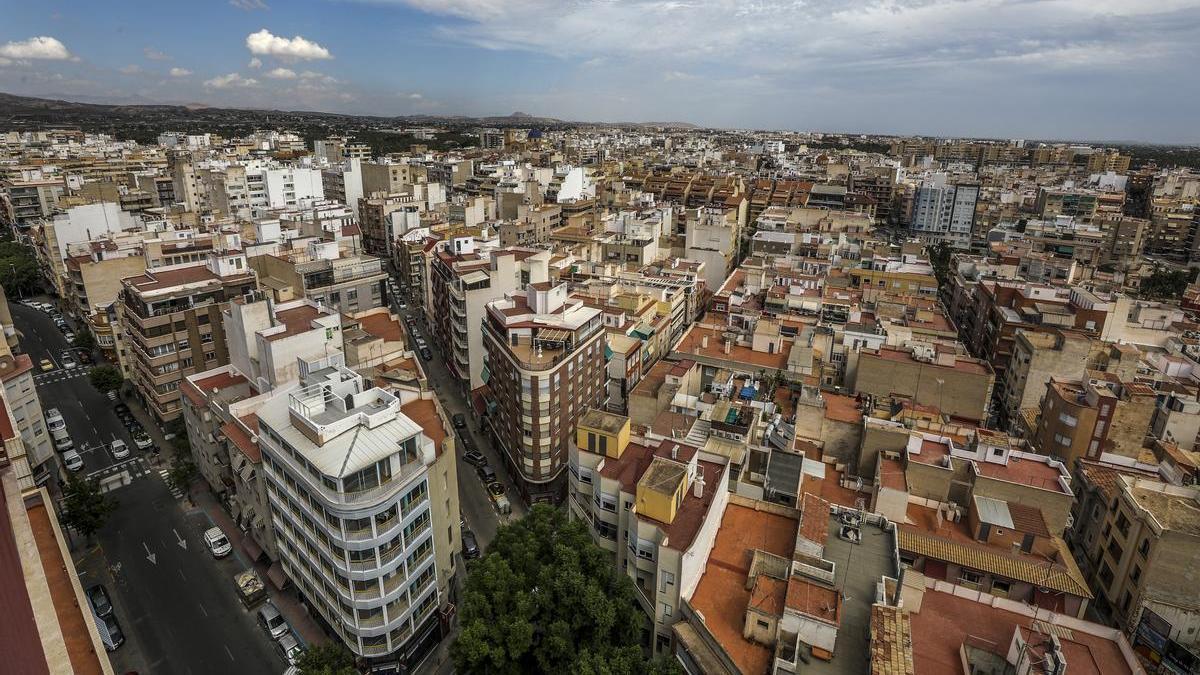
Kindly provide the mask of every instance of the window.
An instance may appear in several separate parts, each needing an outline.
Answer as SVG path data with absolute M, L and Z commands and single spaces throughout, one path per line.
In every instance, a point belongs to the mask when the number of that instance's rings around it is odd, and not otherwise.
M 1138 549 L 1139 555 L 1144 559 L 1148 558 L 1148 555 L 1150 547 L 1149 540 L 1144 538 L 1141 544 Z
M 978 586 L 983 580 L 982 574 L 968 569 L 960 569 L 959 579 L 960 583 L 970 586 Z
M 661 603 L 661 616 L 658 623 L 664 623 L 670 619 L 673 613 L 673 608 L 671 604 L 667 603 Z
M 992 584 L 992 594 L 1001 597 L 1008 597 L 1011 589 L 1011 582 L 1004 580 L 994 580 Z
M 1140 567 L 1135 565 L 1132 570 L 1130 576 L 1131 582 L 1136 583 L 1140 578 L 1142 572 Z
M 1123 537 L 1127 536 L 1130 523 L 1124 513 L 1120 513 L 1116 521 L 1116 527 Z
M 757 626 L 761 629 L 769 629 L 770 623 L 761 619 L 756 619 Z
M 673 573 L 664 569 L 661 573 L 662 589 L 665 592 L 669 587 L 674 585 L 675 581 L 675 577 Z

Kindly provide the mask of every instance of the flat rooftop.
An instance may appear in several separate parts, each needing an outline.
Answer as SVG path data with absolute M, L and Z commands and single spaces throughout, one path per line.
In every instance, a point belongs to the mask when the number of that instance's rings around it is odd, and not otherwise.
M 773 649 L 747 640 L 742 635 L 746 610 L 753 597 L 746 585 L 754 550 L 761 550 L 790 560 L 794 550 L 798 521 L 794 518 L 730 502 L 727 506 L 702 576 L 689 602 L 695 610 L 704 615 L 706 627 L 743 673 L 752 674 L 768 673 L 773 657 Z
M 975 647 L 988 647 L 1000 654 L 1006 654 L 1016 629 L 1021 629 L 1025 639 L 1036 641 L 1036 636 L 1031 636 L 1030 626 L 1048 629 L 1056 615 L 1040 609 L 1040 620 L 1035 624 L 1032 614 L 1017 613 L 951 594 L 928 589 L 924 591 L 920 612 L 910 612 L 913 657 L 917 673 L 924 675 L 959 675 L 964 671 L 959 649 L 965 642 Z M 1133 673 L 1116 642 L 1105 636 L 1117 630 L 1090 623 L 1095 631 L 1058 627 L 1053 629 L 1058 636 L 1068 665 L 1068 672 L 1074 675 L 1120 675 Z

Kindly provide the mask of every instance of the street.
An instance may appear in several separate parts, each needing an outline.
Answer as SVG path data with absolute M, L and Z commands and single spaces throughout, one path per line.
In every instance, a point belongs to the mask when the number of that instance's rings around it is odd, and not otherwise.
M 84 588 L 102 582 L 109 590 L 127 642 L 110 654 L 116 672 L 165 673 L 279 673 L 285 664 L 274 652 L 273 645 L 235 596 L 232 575 L 249 565 L 235 556 L 215 562 L 201 541 L 201 533 L 211 525 L 205 512 L 195 509 L 185 511 L 178 495 L 171 492 L 160 467 L 151 465 L 151 458 L 136 450 L 131 457 L 117 463 L 107 449 L 114 438 L 133 441 L 112 408 L 115 404 L 88 383 L 85 366 L 70 371 L 57 369 L 34 377 L 44 411 L 56 407 L 66 420 L 68 432 L 86 462 L 82 472 L 99 481 L 101 488 L 115 498 L 118 506 L 90 546 L 72 533 L 72 551 Z M 46 313 L 13 302 L 12 311 L 23 349 L 37 364 L 43 357 L 60 364 L 59 353 L 69 346 Z M 147 426 L 153 437 L 162 437 L 158 430 Z
M 457 382 L 447 370 L 439 349 L 431 349 L 432 359 L 427 361 L 416 355 L 426 372 L 431 385 L 435 390 L 448 418 L 452 419 L 455 414 L 463 414 L 467 421 L 466 433 L 470 434 L 475 446 L 482 452 L 507 490 L 513 513 L 504 519 L 519 518 L 525 510 L 496 450 L 487 437 L 480 429 L 478 416 L 461 393 Z M 457 449 L 457 466 L 461 513 L 468 526 L 476 535 L 480 549 L 484 551 L 493 539 L 501 521 L 490 497 L 474 466 L 462 460 L 462 451 Z M 432 340 L 431 332 L 421 320 L 419 312 L 397 309 L 394 304 L 392 311 L 404 317 L 417 316 L 417 331 L 428 342 Z

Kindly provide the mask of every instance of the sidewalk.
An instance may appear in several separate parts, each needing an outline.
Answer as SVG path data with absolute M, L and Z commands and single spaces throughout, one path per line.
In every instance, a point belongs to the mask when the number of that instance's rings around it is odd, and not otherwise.
M 306 645 L 318 644 L 328 642 L 329 638 L 300 603 L 297 598 L 295 592 L 288 590 L 281 591 L 276 589 L 266 576 L 270 564 L 258 561 L 251 564 L 263 581 L 269 598 L 294 630 Z M 241 560 L 242 544 L 247 537 L 225 512 L 212 493 L 200 485 L 193 485 L 190 496 L 197 509 L 203 511 L 215 525 L 224 532 L 232 545 L 237 556 Z

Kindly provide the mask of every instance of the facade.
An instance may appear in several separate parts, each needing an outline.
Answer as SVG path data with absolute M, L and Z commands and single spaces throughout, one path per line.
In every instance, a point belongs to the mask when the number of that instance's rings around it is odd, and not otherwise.
M 251 257 L 248 262 L 257 271 L 264 291 L 281 303 L 304 298 L 349 314 L 384 306 L 384 286 L 387 275 L 381 258 L 341 248 L 336 239 L 294 239 L 291 245 L 276 252 Z
M 872 350 L 865 350 L 860 353 L 855 379 L 852 386 L 854 392 L 879 397 L 898 397 L 908 399 L 917 405 L 931 406 L 951 416 L 982 423 L 987 420 L 994 379 L 992 371 L 985 362 L 951 352 L 937 351 L 928 345 L 918 345 L 906 350 L 885 346 Z
M 26 459 L 33 481 L 40 485 L 57 476 L 57 462 L 53 442 L 46 426 L 43 409 L 36 389 L 34 365 L 28 354 L 12 354 L 4 343 L 0 348 L 0 378 L 8 411 L 26 453 Z
M 302 365 L 299 386 L 274 396 L 257 411 L 267 497 L 282 568 L 328 627 L 357 655 L 375 664 L 414 668 L 441 637 L 441 610 L 449 601 L 460 537 L 453 439 L 432 394 L 402 393 L 398 396 L 368 384 L 360 375 L 335 364 L 340 358 Z
M 559 501 L 563 495 L 568 446 L 579 417 L 590 407 L 603 408 L 606 400 L 605 337 L 600 310 L 568 297 L 566 283 L 528 283 L 525 293 L 489 303 L 483 325 L 484 344 L 487 354 L 485 382 L 490 386 L 487 422 L 509 470 L 526 501 Z
M 245 295 L 256 288 L 255 276 L 241 250 L 234 248 L 213 251 L 207 263 L 148 269 L 144 274 L 122 280 L 123 288 L 118 304 L 119 337 L 127 346 L 123 367 L 150 411 L 161 421 L 177 418 L 181 411 L 179 387 L 184 376 L 228 363 L 228 351 L 222 326 L 222 308 L 232 299 Z
M 1002 383 L 1003 417 L 1002 423 L 1011 430 L 1017 426 L 1023 410 L 1039 408 L 1046 384 L 1052 376 L 1081 377 L 1100 343 L 1085 335 L 1073 331 L 1029 332 L 1018 328 L 1013 345 L 1013 353 L 1009 368 L 1005 371 Z
M 976 203 L 979 197 L 979 185 L 949 183 L 946 174 L 935 174 L 918 187 L 913 198 L 909 229 L 924 241 L 931 243 L 946 242 L 957 248 L 968 248 L 974 227 Z

